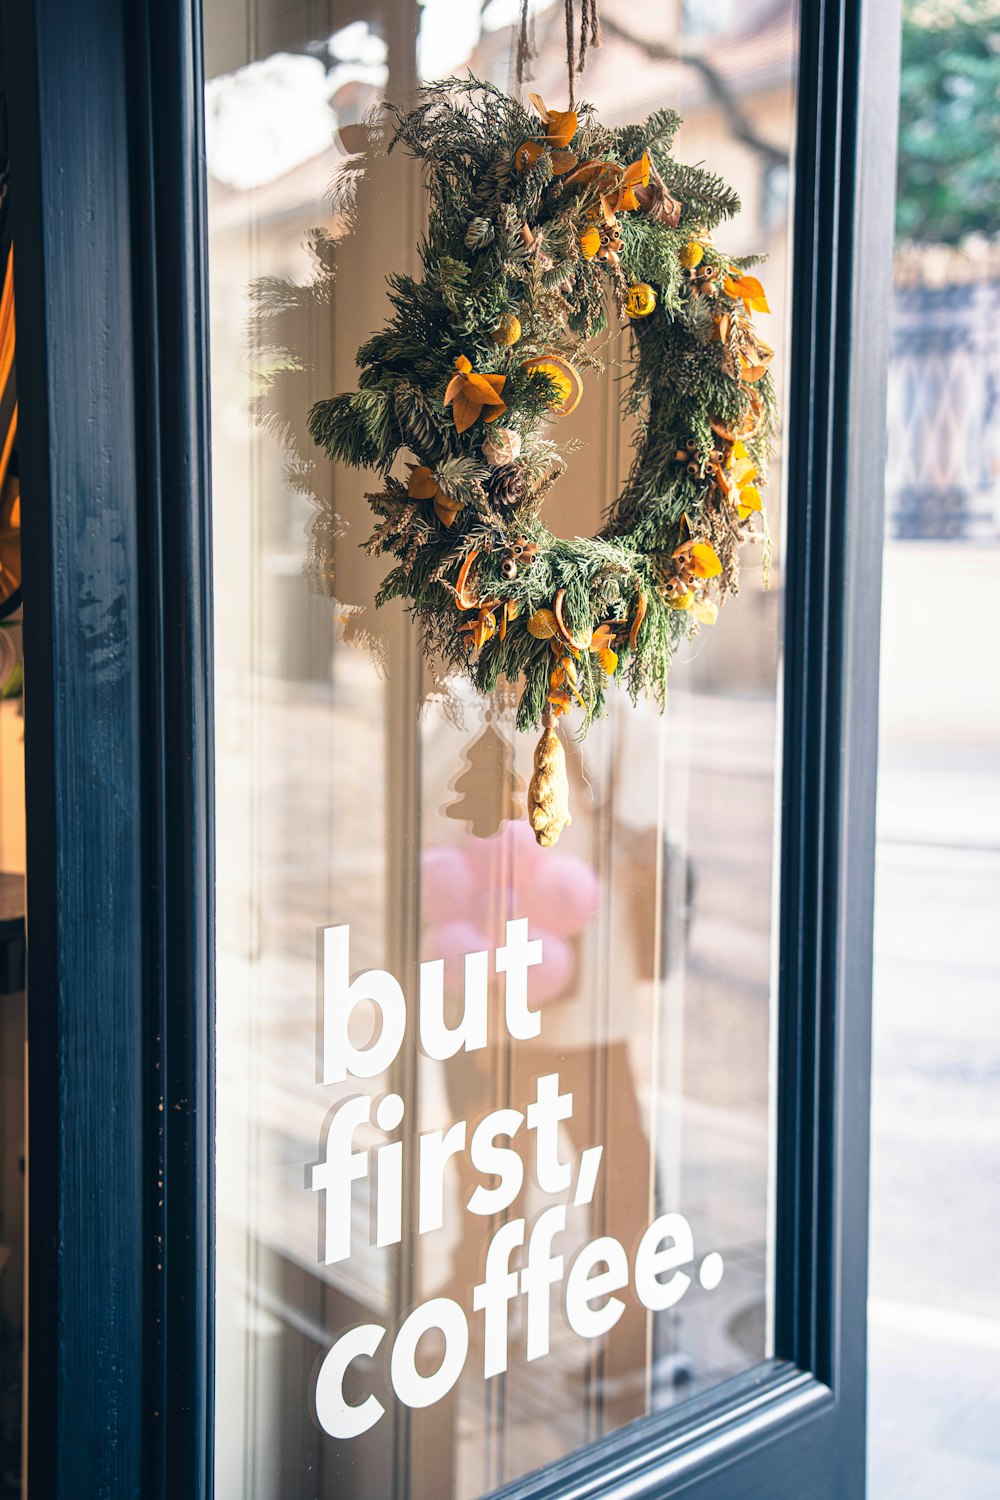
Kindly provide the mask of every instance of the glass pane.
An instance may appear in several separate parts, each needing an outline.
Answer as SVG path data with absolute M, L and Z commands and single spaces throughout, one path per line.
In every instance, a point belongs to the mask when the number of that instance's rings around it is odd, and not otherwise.
M 419 169 L 399 152 L 356 160 L 364 116 L 382 98 L 407 99 L 418 82 L 466 70 L 510 86 L 518 7 L 514 0 L 368 3 L 349 9 L 258 0 L 206 0 L 215 585 L 218 920 L 217 1486 L 224 1497 L 473 1500 L 630 1422 L 676 1404 L 758 1363 L 771 1352 L 774 978 L 772 948 L 781 590 L 780 454 L 768 493 L 775 552 L 766 591 L 758 551 L 745 549 L 742 593 L 675 667 L 666 717 L 618 696 L 585 742 L 566 736 L 574 820 L 555 850 L 538 850 L 522 815 L 535 738 L 513 730 L 513 693 L 485 700 L 426 669 L 409 619 L 397 603 L 374 609 L 385 561 L 368 555 L 370 478 L 326 463 L 306 433 L 313 402 L 356 385 L 355 349 L 386 320 L 388 275 L 417 270 L 423 206 Z M 746 1 L 740 7 L 687 3 L 643 14 L 611 3 L 581 91 L 613 125 L 670 104 L 687 117 L 676 152 L 733 180 L 746 206 L 716 237 L 735 253 L 768 250 L 769 338 L 782 358 L 797 27 L 793 5 Z M 546 503 L 546 524 L 568 534 L 593 532 L 628 469 L 630 441 L 609 371 L 558 433 L 582 442 Z M 486 1044 L 443 1060 L 432 1029 L 435 960 L 443 960 L 443 1021 L 454 1028 L 486 984 Z M 563 9 L 537 5 L 535 87 L 549 101 L 565 100 Z M 337 1081 L 333 1023 L 353 999 L 347 1045 L 381 1050 L 379 1075 Z M 524 921 L 542 956 L 526 972 L 535 1036 L 516 996 Z M 606 1298 L 581 1285 L 589 1264 L 615 1285 L 605 1333 L 596 1328 Z M 346 176 L 355 177 L 354 209 L 344 211 Z M 402 991 L 406 1031 L 392 1035 Z
M 1000 353 L 993 329 L 1000 310 L 1000 203 L 995 146 L 1000 122 L 1000 5 L 926 6 L 907 0 L 903 8 L 892 331 L 888 372 L 886 502 L 879 685 L 877 853 L 875 897 L 869 1295 L 868 1473 L 871 1495 L 912 1499 L 921 1493 L 1000 1495 L 1000 1449 L 994 1415 L 1000 1407 L 1000 1134 L 997 1098 L 1000 1058 L 1000 679 L 994 656 L 1000 629 Z M 961 637 L 926 630 L 925 602 L 942 576 L 964 580 Z M 960 1246 L 960 1275 L 941 1274 Z

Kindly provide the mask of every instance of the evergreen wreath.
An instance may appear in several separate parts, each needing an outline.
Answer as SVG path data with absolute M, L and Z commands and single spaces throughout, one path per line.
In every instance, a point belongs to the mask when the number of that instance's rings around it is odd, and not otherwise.
M 331 459 L 380 473 L 382 487 L 366 497 L 379 520 L 367 549 L 395 557 L 375 602 L 404 598 L 421 628 L 424 650 L 467 673 L 476 688 L 489 694 L 502 678 L 522 685 L 516 720 L 522 730 L 581 705 L 584 730 L 602 710 L 612 680 L 664 704 L 669 666 L 678 643 L 715 619 L 724 596 L 737 590 L 739 544 L 752 534 L 766 542 L 760 487 L 775 429 L 771 350 L 754 331 L 751 314 L 769 311 L 761 284 L 748 270 L 760 257 L 728 258 L 713 245 L 710 231 L 740 208 L 735 191 L 705 169 L 678 164 L 668 153 L 681 118 L 665 108 L 641 124 L 605 129 L 587 104 L 561 112 L 529 94 L 533 112 L 492 85 L 472 78 L 429 85 L 411 111 L 385 106 L 394 124 L 388 150 L 401 146 L 423 162 L 430 214 L 420 253 L 424 277 L 391 276 L 392 318 L 357 352 L 358 390 L 316 403 L 309 416 L 309 432 Z M 547 424 L 576 407 L 585 391 L 581 370 L 603 368 L 592 344 L 612 318 L 632 324 L 632 362 L 621 408 L 636 424 L 635 452 L 627 481 L 594 537 L 555 536 L 541 520 L 543 498 L 568 465 Z M 403 452 L 409 455 L 408 479 L 389 473 Z

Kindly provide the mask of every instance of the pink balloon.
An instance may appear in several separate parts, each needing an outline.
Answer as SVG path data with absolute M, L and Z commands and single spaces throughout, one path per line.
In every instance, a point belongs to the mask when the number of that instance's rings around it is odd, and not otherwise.
M 464 995 L 465 975 L 464 957 L 474 952 L 492 950 L 493 944 L 484 931 L 473 922 L 466 919 L 458 919 L 445 922 L 426 931 L 422 943 L 422 956 L 423 960 L 443 959 L 445 964 L 445 990 L 450 995 Z
M 583 931 L 599 909 L 601 892 L 600 880 L 591 867 L 575 855 L 546 852 L 540 867 L 536 869 L 525 889 L 523 914 L 549 931 L 562 937 Z
M 478 873 L 488 879 L 496 879 L 501 871 L 507 877 L 522 882 L 537 866 L 543 854 L 526 819 L 503 821 L 497 833 L 486 839 L 469 836 L 463 847 Z
M 542 940 L 542 962 L 528 970 L 528 991 L 529 1003 L 540 1004 L 554 999 L 564 992 L 572 979 L 575 971 L 575 956 L 572 948 L 562 937 L 529 924 L 529 937 Z
M 441 923 L 457 918 L 474 917 L 480 903 L 475 875 L 471 861 L 459 846 L 448 844 L 426 846 L 421 855 L 421 914 L 425 923 Z

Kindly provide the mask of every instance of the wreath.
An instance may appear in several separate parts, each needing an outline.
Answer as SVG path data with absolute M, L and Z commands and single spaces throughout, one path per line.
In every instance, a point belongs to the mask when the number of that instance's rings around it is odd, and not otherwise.
M 379 521 L 366 548 L 395 558 L 375 600 L 404 599 L 420 627 L 424 652 L 467 674 L 476 689 L 490 694 L 502 678 L 519 685 L 518 728 L 544 724 L 529 810 L 539 842 L 552 843 L 569 820 L 555 719 L 578 704 L 584 730 L 602 712 L 612 682 L 664 704 L 669 667 L 678 644 L 715 619 L 724 596 L 737 590 L 739 545 L 751 534 L 766 542 L 760 487 L 775 428 L 770 349 L 756 333 L 751 315 L 769 310 L 761 284 L 749 271 L 759 258 L 728 258 L 709 238 L 714 228 L 740 208 L 735 191 L 705 169 L 679 164 L 668 154 L 681 118 L 664 108 L 639 125 L 603 128 L 588 105 L 560 112 L 531 93 L 531 110 L 487 82 L 451 79 L 425 87 L 411 111 L 385 106 L 393 124 L 388 149 L 403 147 L 423 163 L 430 215 L 420 250 L 423 278 L 390 277 L 391 318 L 358 350 L 359 388 L 313 406 L 309 432 L 331 459 L 379 473 L 381 487 L 366 497 Z M 594 343 L 611 322 L 631 324 L 631 361 L 621 407 L 636 429 L 628 480 L 593 537 L 553 535 L 541 519 L 544 496 L 568 466 L 551 425 L 585 399 L 584 374 L 608 363 Z

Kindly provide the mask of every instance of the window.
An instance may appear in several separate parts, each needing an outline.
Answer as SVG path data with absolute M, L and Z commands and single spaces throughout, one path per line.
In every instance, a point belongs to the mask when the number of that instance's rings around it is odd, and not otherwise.
M 460 68 L 507 82 L 515 13 L 471 4 L 375 7 L 329 36 L 295 32 L 282 7 L 248 4 L 242 26 L 211 0 L 206 9 L 215 582 L 218 929 L 217 1483 L 220 1493 L 265 1499 L 328 1493 L 470 1500 L 648 1414 L 684 1402 L 773 1353 L 774 911 L 781 547 L 764 590 L 760 553 L 746 553 L 743 595 L 676 671 L 666 719 L 622 701 L 569 757 L 575 820 L 555 851 L 538 851 L 520 812 L 534 743 L 513 730 L 511 697 L 481 701 L 424 670 L 410 623 L 398 607 L 372 608 L 382 569 L 360 546 L 370 532 L 363 476 L 332 468 L 312 446 L 304 423 L 314 400 L 352 386 L 353 350 L 385 317 L 385 276 L 412 268 L 422 209 L 415 164 L 373 151 L 357 174 L 364 116 L 380 99 Z M 714 163 L 744 191 L 744 214 L 718 237 L 733 248 L 770 250 L 771 342 L 782 344 L 789 177 L 763 173 L 758 149 L 733 133 L 732 107 L 752 112 L 778 155 L 791 147 L 796 57 L 791 10 L 763 79 L 727 50 L 721 100 L 664 36 L 648 44 L 611 26 L 583 87 L 609 122 L 631 120 L 668 101 L 686 115 L 678 154 Z M 630 447 L 609 373 L 558 434 L 580 444 L 545 506 L 553 530 L 590 532 L 628 465 Z M 447 1058 L 418 1043 L 421 979 L 430 995 L 443 959 L 444 1023 L 455 1028 L 486 984 L 486 1045 Z M 384 1041 L 385 1068 L 365 1079 L 317 1070 L 335 1001 L 356 984 L 348 1048 Z M 538 7 L 536 88 L 548 99 L 563 93 L 561 9 Z M 388 972 L 405 997 L 405 1032 L 394 1046 L 370 1001 L 371 971 Z M 527 981 L 538 1033 L 510 1010 L 510 972 L 524 939 L 542 948 Z M 501 1319 L 493 1296 L 507 1267 L 521 1276 Z M 770 519 L 780 537 L 780 472 L 774 470 Z

